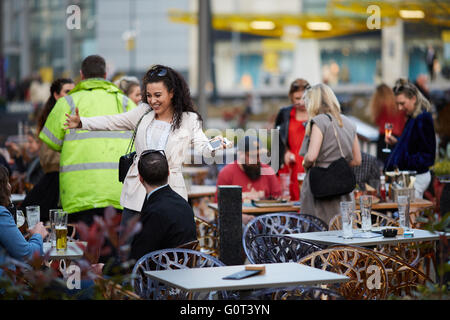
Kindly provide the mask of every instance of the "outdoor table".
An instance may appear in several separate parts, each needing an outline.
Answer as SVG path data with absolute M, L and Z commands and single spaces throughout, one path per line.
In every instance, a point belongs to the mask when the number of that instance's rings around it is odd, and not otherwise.
M 11 198 L 10 198 L 12 203 L 17 203 L 21 202 L 25 199 L 26 195 L 27 194 L 11 194 Z
M 431 201 L 423 199 L 416 199 L 410 203 L 410 211 L 416 211 L 422 208 L 432 207 L 434 205 Z M 398 204 L 397 202 L 389 201 L 391 202 L 386 202 L 372 203 L 372 210 L 394 210 L 398 209 Z M 356 209 L 360 210 L 359 209 L 359 205 L 360 205 L 359 201 L 355 201 Z
M 216 191 L 216 186 L 208 185 L 192 185 L 188 190 L 188 198 L 189 200 L 203 197 L 210 197 L 215 195 Z
M 170 270 L 148 271 L 143 272 L 150 278 L 167 284 L 183 290 L 194 292 L 224 290 L 241 290 L 267 288 L 272 288 L 302 285 L 328 284 L 345 282 L 350 279 L 346 276 L 334 273 L 291 262 L 292 263 L 284 263 L 264 264 L 266 270 L 265 274 L 254 276 L 239 280 L 224 280 L 222 278 L 245 269 L 245 265 L 227 266 L 206 268 L 193 268 Z
M 246 214 L 257 215 L 270 213 L 283 212 L 299 212 L 300 208 L 300 206 L 298 202 L 293 205 L 284 206 L 262 207 L 257 207 L 251 204 L 246 204 L 244 203 L 242 207 L 242 213 Z M 217 215 L 218 211 L 219 211 L 217 203 L 211 203 L 207 205 L 215 211 L 215 215 Z
M 67 250 L 63 251 L 62 250 L 60 251 L 56 250 L 56 247 L 51 247 L 51 243 L 49 242 L 44 242 L 43 245 L 44 256 L 50 249 L 50 255 L 49 260 L 56 259 L 65 259 L 74 260 L 82 258 L 83 254 L 84 254 L 83 250 L 79 246 L 79 244 L 81 244 L 85 247 L 87 246 L 87 242 L 81 241 L 73 242 L 68 240 L 67 245 Z
M 326 245 L 346 245 L 369 246 L 404 243 L 426 241 L 435 241 L 439 240 L 439 233 L 433 233 L 427 230 L 413 229 L 414 233 L 413 237 L 406 237 L 403 235 L 398 235 L 395 237 L 389 238 L 385 237 L 381 234 L 376 234 L 371 232 L 369 233 L 377 237 L 365 238 L 362 237 L 362 231 L 358 229 L 353 229 L 354 235 L 352 239 L 344 239 L 342 236 L 342 230 L 337 230 L 317 232 L 313 232 L 290 234 L 285 234 L 287 236 Z M 377 228 L 372 228 L 375 232 L 387 227 L 379 227 Z M 450 239 L 450 233 L 446 233 L 445 236 Z

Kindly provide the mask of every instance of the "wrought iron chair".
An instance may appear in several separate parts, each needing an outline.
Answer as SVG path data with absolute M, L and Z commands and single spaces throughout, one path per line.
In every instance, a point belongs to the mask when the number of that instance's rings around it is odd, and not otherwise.
M 250 263 L 255 264 L 270 263 L 293 262 L 297 262 L 302 258 L 316 251 L 322 250 L 323 248 L 315 244 L 306 241 L 283 235 L 257 235 L 249 239 L 248 246 L 249 250 L 248 251 L 249 255 L 247 257 Z
M 188 249 L 195 250 L 197 249 L 199 245 L 199 241 L 197 240 L 193 240 L 195 241 L 192 241 L 182 244 L 178 246 L 177 247 L 177 248 Z
M 337 292 L 327 289 L 318 287 L 302 286 L 295 287 L 276 288 L 256 290 L 251 293 L 246 299 L 253 300 L 344 300 L 344 297 Z
M 303 215 L 296 213 L 273 213 L 259 216 L 249 222 L 244 229 L 242 241 L 244 250 L 247 257 L 250 256 L 248 243 L 255 235 L 282 234 L 287 234 L 308 232 L 321 231 L 325 231 L 322 224 L 318 223 L 307 215 Z
M 151 252 L 140 258 L 136 263 L 133 269 L 131 279 L 133 289 L 137 295 L 145 299 L 159 300 L 176 299 L 193 299 L 197 300 L 210 299 L 212 294 L 210 293 L 193 293 L 174 288 L 165 284 L 151 279 L 145 275 L 144 271 L 159 270 L 193 268 L 202 268 L 224 266 L 224 263 L 212 256 L 198 251 L 187 249 L 173 248 L 171 249 L 164 249 Z M 218 292 L 222 299 L 227 297 L 227 293 L 226 292 Z
M 420 284 L 424 284 L 427 282 L 433 282 L 430 278 L 419 270 L 409 264 L 402 259 L 392 256 L 382 252 L 375 251 L 375 254 L 380 258 L 384 265 L 388 275 L 388 295 L 402 296 L 407 295 L 411 295 L 413 289 L 415 289 Z M 362 250 L 370 251 L 370 250 L 363 248 Z
M 217 257 L 219 254 L 219 247 L 218 230 L 216 225 L 210 223 L 196 216 L 194 217 L 196 225 L 197 238 L 199 242 L 198 250 L 204 253 Z
M 363 300 L 383 299 L 386 297 L 388 288 L 388 276 L 383 263 L 377 255 L 369 250 L 351 246 L 334 246 L 334 247 L 315 252 L 303 258 L 298 262 L 308 266 L 348 276 L 350 280 L 344 283 L 337 285 L 327 285 L 327 288 L 335 290 L 346 299 L 356 300 L 365 299 Z

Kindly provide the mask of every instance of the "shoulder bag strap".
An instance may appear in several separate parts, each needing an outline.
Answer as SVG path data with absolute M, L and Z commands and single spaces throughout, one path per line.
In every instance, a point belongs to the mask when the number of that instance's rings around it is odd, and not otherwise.
M 331 116 L 327 114 L 329 117 L 333 127 L 335 136 L 337 140 L 340 151 L 343 158 L 345 158 L 341 147 L 340 141 L 338 137 L 336 129 L 333 121 L 332 120 Z
M 151 109 L 147 111 L 141 116 L 141 117 L 138 122 L 134 130 L 132 138 L 127 149 L 127 150 L 126 154 L 130 153 L 133 147 L 137 132 L 138 127 L 140 123 L 144 116 L 148 114 L 151 110 Z

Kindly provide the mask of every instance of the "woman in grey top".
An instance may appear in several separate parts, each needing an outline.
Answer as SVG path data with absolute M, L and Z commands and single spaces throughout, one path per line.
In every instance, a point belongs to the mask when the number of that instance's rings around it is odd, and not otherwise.
M 351 201 L 350 194 L 322 199 L 315 199 L 310 189 L 309 176 L 309 168 L 313 166 L 327 167 L 334 161 L 338 159 L 342 156 L 334 130 L 335 127 L 342 148 L 342 152 L 344 157 L 348 162 L 350 166 L 358 166 L 361 162 L 361 155 L 359 143 L 356 133 L 356 126 L 346 117 L 342 115 L 339 103 L 331 88 L 324 84 L 318 84 L 305 92 L 304 97 L 306 107 L 311 120 L 307 125 L 305 138 L 300 151 L 300 155 L 304 156 L 303 165 L 307 173 L 301 191 L 301 212 L 316 216 L 328 223 L 333 216 L 340 213 L 340 201 Z

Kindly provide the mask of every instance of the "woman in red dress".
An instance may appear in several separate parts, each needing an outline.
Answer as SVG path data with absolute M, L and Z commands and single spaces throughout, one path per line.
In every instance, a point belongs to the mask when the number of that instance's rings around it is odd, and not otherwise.
M 280 168 L 278 172 L 278 177 L 281 174 L 290 174 L 290 182 L 289 186 L 290 200 L 294 201 L 298 201 L 300 197 L 300 190 L 298 180 L 298 174 L 305 172 L 302 164 L 303 158 L 299 154 L 300 149 L 304 138 L 306 125 L 308 120 L 308 116 L 303 99 L 302 99 L 304 91 L 310 88 L 310 84 L 305 79 L 297 79 L 292 82 L 289 92 L 289 95 L 292 105 L 281 108 L 276 118 L 275 127 L 280 130 L 279 149 L 280 152 L 279 159 Z
M 385 84 L 380 84 L 376 89 L 371 98 L 370 103 L 370 107 L 372 119 L 377 126 L 379 131 L 379 136 L 377 144 L 377 158 L 384 163 L 385 163 L 390 154 L 382 152 L 382 149 L 386 148 L 385 139 L 385 123 L 392 123 L 392 135 L 396 137 L 400 137 L 406 122 L 406 113 L 397 109 L 393 90 Z

